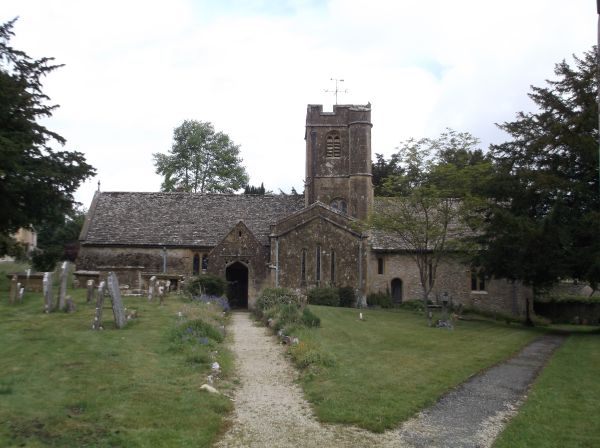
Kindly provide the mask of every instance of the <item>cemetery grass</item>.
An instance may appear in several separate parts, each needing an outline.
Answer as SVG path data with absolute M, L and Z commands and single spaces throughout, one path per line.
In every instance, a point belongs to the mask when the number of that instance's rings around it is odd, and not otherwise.
M 428 327 L 425 315 L 406 310 L 362 310 L 366 320 L 360 322 L 357 309 L 309 306 L 321 319 L 321 327 L 313 330 L 297 330 L 300 340 L 317 344 L 336 360 L 333 366 L 312 366 L 303 371 L 300 378 L 305 394 L 318 418 L 324 422 L 351 424 L 376 432 L 398 427 L 401 422 L 413 416 L 420 410 L 435 403 L 441 396 L 473 375 L 508 358 L 541 334 L 542 330 L 525 328 L 518 325 L 480 321 L 458 321 L 454 330 Z
M 523 447 L 600 447 L 600 426 L 598 398 L 600 394 L 600 334 L 597 328 L 595 332 L 573 334 L 554 355 L 535 383 L 519 413 L 511 422 L 495 443 L 494 448 Z
M 174 350 L 169 336 L 176 324 L 177 314 L 185 305 L 175 294 L 168 297 L 163 307 L 144 298 L 124 297 L 125 306 L 138 311 L 139 317 L 121 330 L 116 330 L 108 297 L 103 310 L 104 331 L 91 331 L 95 305 L 85 304 L 85 290 L 69 291 L 78 307 L 74 314 L 59 312 L 44 315 L 42 294 L 26 293 L 22 305 L 7 305 L 7 287 L 0 291 L 0 422 L 0 446 L 55 446 L 134 447 L 209 446 L 223 427 L 223 416 L 233 409 L 230 400 L 222 395 L 213 395 L 199 390 L 209 372 L 212 359 L 190 356 L 189 351 Z M 217 360 L 221 363 L 225 377 L 231 374 L 233 362 L 232 355 L 219 344 Z M 227 387 L 226 381 L 216 387 Z

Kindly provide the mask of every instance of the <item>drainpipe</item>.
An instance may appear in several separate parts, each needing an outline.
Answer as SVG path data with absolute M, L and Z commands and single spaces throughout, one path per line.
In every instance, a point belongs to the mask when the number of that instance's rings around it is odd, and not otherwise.
M 275 287 L 279 287 L 279 242 L 277 237 L 275 240 Z
M 162 251 L 163 263 L 163 273 L 166 273 L 167 271 L 167 251 L 166 247 L 163 247 Z

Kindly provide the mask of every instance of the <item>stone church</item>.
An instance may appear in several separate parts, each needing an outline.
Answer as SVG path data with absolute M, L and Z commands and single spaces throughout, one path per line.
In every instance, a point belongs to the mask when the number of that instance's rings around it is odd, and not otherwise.
M 380 202 L 373 195 L 371 168 L 371 109 L 369 105 L 335 105 L 332 112 L 324 112 L 321 105 L 308 105 L 306 120 L 306 174 L 304 195 L 237 195 L 184 193 L 96 192 L 80 236 L 80 249 L 77 263 L 78 275 L 84 278 L 104 275 L 113 270 L 132 288 L 143 289 L 149 277 L 169 278 L 174 285 L 187 277 L 209 273 L 223 277 L 229 282 L 231 303 L 239 307 L 252 307 L 262 287 L 281 286 L 304 290 L 317 286 L 352 286 L 362 300 L 371 292 L 388 292 L 396 303 L 421 298 L 421 289 L 417 267 L 402 244 L 382 232 L 363 231 L 359 225 Z M 524 314 L 526 298 L 531 296 L 530 289 L 499 279 L 483 279 L 460 262 L 449 260 L 439 267 L 436 284 L 431 296 L 434 301 L 445 295 L 455 303 L 488 311 L 518 315 Z

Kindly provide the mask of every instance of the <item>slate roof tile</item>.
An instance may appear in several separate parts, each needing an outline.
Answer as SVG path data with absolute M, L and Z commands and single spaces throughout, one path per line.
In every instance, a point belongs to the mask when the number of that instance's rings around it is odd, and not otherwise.
M 88 215 L 89 222 L 85 226 L 80 239 L 83 245 L 127 245 L 144 246 L 148 245 L 185 246 L 216 246 L 238 221 L 243 221 L 261 243 L 267 245 L 270 226 L 282 218 L 303 208 L 305 199 L 300 195 L 247 195 L 179 193 L 101 192 L 96 197 Z

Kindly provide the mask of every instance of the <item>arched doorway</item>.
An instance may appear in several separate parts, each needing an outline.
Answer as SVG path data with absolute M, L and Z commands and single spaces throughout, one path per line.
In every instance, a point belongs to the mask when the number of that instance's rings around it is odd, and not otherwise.
M 393 303 L 398 304 L 402 303 L 403 297 L 403 287 L 402 280 L 398 278 L 394 278 L 391 282 L 391 291 L 392 299 Z
M 248 308 L 248 269 L 242 262 L 234 262 L 226 268 L 226 279 L 228 283 L 227 297 L 228 297 L 230 306 L 233 308 Z

